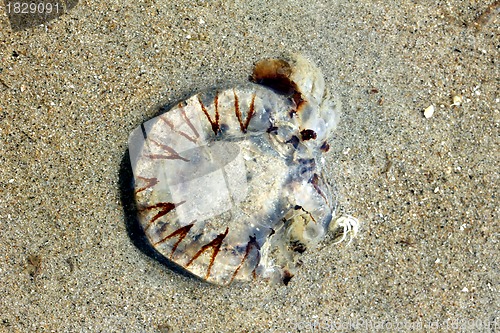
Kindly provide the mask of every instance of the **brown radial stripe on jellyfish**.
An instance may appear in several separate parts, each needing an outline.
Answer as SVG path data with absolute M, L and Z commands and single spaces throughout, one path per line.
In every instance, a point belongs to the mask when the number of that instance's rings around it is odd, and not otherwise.
M 161 202 L 156 204 L 152 206 L 148 206 L 140 209 L 138 210 L 141 211 L 150 210 L 158 208 L 160 209 L 158 213 L 150 220 L 148 224 L 144 229 L 145 233 L 153 223 L 158 219 L 167 214 L 178 206 L 186 202 L 182 201 L 176 204 L 168 202 Z
M 319 186 L 319 177 L 315 172 L 309 182 L 311 183 L 317 192 L 317 193 L 321 195 L 325 201 L 326 202 L 328 202 L 328 200 L 323 192 Z
M 219 120 L 218 103 L 218 93 L 217 91 L 214 98 L 215 116 L 215 120 L 212 120 L 212 119 L 209 114 L 199 95 L 197 95 L 197 98 L 202 110 L 210 123 L 213 131 L 216 136 L 220 130 Z
M 199 134 L 196 129 L 187 116 L 185 111 L 182 107 L 180 103 L 178 107 L 181 108 L 181 115 L 181 116 L 184 121 L 190 128 L 194 135 L 195 136 L 192 136 L 185 132 L 180 130 L 176 129 L 173 123 L 168 119 L 164 116 L 160 116 L 159 118 L 169 126 L 171 130 L 186 138 L 188 140 L 194 143 L 196 143 L 198 138 L 199 138 Z
M 178 239 L 176 242 L 173 246 L 170 256 L 171 259 L 173 255 L 181 241 L 184 239 L 196 221 L 193 221 L 192 223 L 182 227 L 176 230 L 170 234 L 159 241 L 153 244 L 153 246 L 156 246 L 161 243 L 171 238 L 177 237 L 178 235 Z
M 179 155 L 179 153 L 177 152 L 172 148 L 164 144 L 158 142 L 152 139 L 149 139 L 149 141 L 160 147 L 162 149 L 171 155 L 159 154 L 148 154 L 144 156 L 148 157 L 152 159 L 175 159 L 182 160 L 186 162 L 189 162 L 189 160 Z
M 305 129 L 300 132 L 302 140 L 304 141 L 308 140 L 313 139 L 313 140 L 317 138 L 317 135 L 315 131 L 311 129 Z
M 198 132 L 194 126 L 189 118 L 188 118 L 186 113 L 184 109 L 183 109 L 181 113 L 182 117 L 186 123 L 191 129 L 197 138 L 201 137 L 200 136 Z
M 201 248 L 192 258 L 186 265 L 185 268 L 186 268 L 204 252 L 208 249 L 212 247 L 212 252 L 209 265 L 207 269 L 207 274 L 206 272 L 205 280 L 209 279 L 211 269 L 213 265 L 215 259 L 219 251 L 223 241 L 226 236 L 227 236 L 229 228 L 227 227 L 224 233 L 222 233 L 217 236 L 210 242 L 201 247 Z
M 142 180 L 146 182 L 146 185 L 142 187 L 135 191 L 136 194 L 147 189 L 148 188 L 152 187 L 158 183 L 159 182 L 157 178 L 149 178 L 138 176 L 137 178 Z
M 233 88 L 234 102 L 234 107 L 235 113 L 239 123 L 241 131 L 246 134 L 250 121 L 254 114 L 254 107 L 256 94 L 254 92 L 252 95 L 252 99 L 250 104 L 248 113 L 246 118 L 245 123 L 243 123 L 241 111 L 240 110 L 238 97 L 234 89 Z
M 256 240 L 256 236 L 249 236 L 250 239 L 246 246 L 245 253 L 239 265 L 233 274 L 231 278 L 229 283 L 231 284 L 236 276 L 238 272 L 246 260 L 252 248 L 253 247 L 257 249 L 257 251 L 259 251 L 260 247 Z M 255 271 L 255 267 L 257 267 L 259 263 L 260 259 L 260 252 L 256 252 L 258 253 L 258 258 L 255 266 L 253 271 Z

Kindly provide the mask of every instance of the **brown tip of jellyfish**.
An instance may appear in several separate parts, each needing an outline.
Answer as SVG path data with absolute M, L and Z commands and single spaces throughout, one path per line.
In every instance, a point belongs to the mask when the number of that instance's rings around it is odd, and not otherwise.
M 280 59 L 266 59 L 256 62 L 253 73 L 250 79 L 252 82 L 266 86 L 281 94 L 287 95 L 291 95 L 298 91 L 297 86 L 293 81 L 289 80 L 292 73 L 292 66 L 287 62 Z

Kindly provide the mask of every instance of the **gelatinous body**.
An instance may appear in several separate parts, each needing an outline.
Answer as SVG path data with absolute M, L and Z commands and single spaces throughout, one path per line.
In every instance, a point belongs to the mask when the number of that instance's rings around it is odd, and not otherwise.
M 228 284 L 237 280 L 251 280 L 259 277 L 288 282 L 297 267 L 300 254 L 323 238 L 334 215 L 335 201 L 321 172 L 321 155 L 328 150 L 328 139 L 338 121 L 338 108 L 326 90 L 321 71 L 304 58 L 298 57 L 290 61 L 266 60 L 257 63 L 252 78 L 254 82 L 232 89 L 197 94 L 175 106 L 169 111 L 146 122 L 133 131 L 128 141 L 135 182 L 135 196 L 139 220 L 150 243 L 159 253 L 203 279 L 218 284 Z

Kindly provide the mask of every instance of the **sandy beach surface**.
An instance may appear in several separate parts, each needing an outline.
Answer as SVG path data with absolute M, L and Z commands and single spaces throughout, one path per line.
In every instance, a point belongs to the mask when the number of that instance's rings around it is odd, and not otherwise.
M 335 331 L 500 332 L 499 204 L 499 75 L 499 2 L 493 0 L 403 1 L 302 1 L 162 1 L 148 0 L 100 1 L 67 2 L 69 10 L 48 21 L 16 21 L 11 0 L 0 3 L 0 332 L 331 332 Z M 304 254 L 302 267 L 286 287 L 260 282 L 216 287 L 179 274 L 149 256 L 138 244 L 123 198 L 128 135 L 136 126 L 155 115 L 161 105 L 174 103 L 201 89 L 245 83 L 255 61 L 291 52 L 304 54 L 322 69 L 327 82 L 342 100 L 342 119 L 325 157 L 328 176 L 336 186 L 342 210 L 361 220 L 361 230 L 353 243 L 336 245 L 328 237 L 318 249 Z

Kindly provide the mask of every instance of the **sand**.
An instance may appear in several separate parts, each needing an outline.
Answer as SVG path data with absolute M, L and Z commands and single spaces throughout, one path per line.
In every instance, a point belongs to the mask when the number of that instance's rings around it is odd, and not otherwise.
M 0 8 L 0 332 L 303 332 L 358 331 L 449 331 L 494 332 L 500 331 L 499 212 L 499 37 L 498 1 L 461 1 L 335 1 L 126 1 L 73 2 L 73 9 L 47 22 L 30 26 L 11 25 L 6 6 Z M 362 223 L 359 235 L 351 244 L 334 245 L 328 237 L 317 250 L 303 254 L 304 264 L 286 287 L 259 282 L 218 288 L 179 274 L 148 255 L 131 223 L 125 195 L 128 134 L 139 124 L 155 115 L 159 106 L 175 102 L 198 90 L 245 82 L 255 61 L 288 52 L 302 53 L 317 63 L 344 106 L 341 121 L 326 158 L 328 177 L 336 185 L 342 210 L 357 217 Z M 435 112 L 428 118 L 423 114 L 432 104 Z

